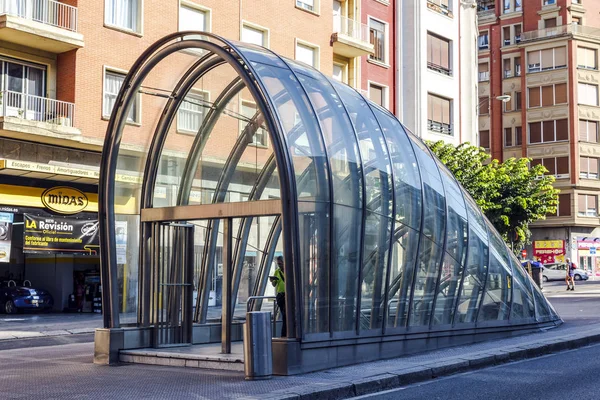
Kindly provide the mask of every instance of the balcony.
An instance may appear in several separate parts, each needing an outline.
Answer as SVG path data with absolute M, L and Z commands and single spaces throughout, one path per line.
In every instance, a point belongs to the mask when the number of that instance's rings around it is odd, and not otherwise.
M 374 53 L 374 45 L 370 43 L 369 36 L 369 28 L 367 25 L 343 16 L 334 16 L 334 32 L 331 37 L 334 53 L 347 57 L 352 58 Z
M 563 25 L 551 28 L 542 29 L 523 33 L 521 42 L 527 42 L 543 40 L 562 36 L 571 37 L 576 36 L 585 37 L 596 40 L 600 40 L 600 29 L 592 27 L 573 24 L 568 25 Z
M 449 76 L 452 76 L 452 71 L 449 69 L 445 67 L 431 62 L 427 62 L 427 68 L 430 70 Z
M 447 135 L 452 135 L 452 126 L 449 124 L 439 122 L 431 120 L 427 120 L 427 129 L 430 131 Z
M 486 82 L 490 80 L 490 76 L 489 71 L 483 71 L 478 73 L 478 81 L 481 82 Z
M 63 137 L 63 135 L 79 135 L 80 131 L 74 127 L 74 104 L 38 96 L 31 95 L 5 90 L 0 93 L 0 131 L 8 131 L 19 132 L 23 134 L 35 133 L 40 130 L 45 135 L 59 137 Z
M 427 0 L 427 7 L 432 10 L 448 17 L 453 18 L 453 12 L 449 9 L 447 4 L 445 4 L 439 0 Z
M 61 53 L 83 47 L 83 35 L 77 32 L 77 8 L 69 5 L 52 0 L 0 0 L 0 40 L 13 43 L 54 53 Z

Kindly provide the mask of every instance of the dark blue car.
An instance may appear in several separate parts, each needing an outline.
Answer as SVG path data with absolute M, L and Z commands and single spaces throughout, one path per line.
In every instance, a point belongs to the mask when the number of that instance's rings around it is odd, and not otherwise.
M 18 282 L 11 280 L 0 282 L 0 309 L 9 314 L 13 314 L 21 311 L 30 310 L 40 310 L 47 311 L 51 310 L 54 304 L 53 298 L 47 290 L 32 287 L 30 281 Z

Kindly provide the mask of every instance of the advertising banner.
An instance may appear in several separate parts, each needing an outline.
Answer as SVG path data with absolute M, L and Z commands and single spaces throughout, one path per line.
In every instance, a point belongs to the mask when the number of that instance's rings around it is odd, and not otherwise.
M 116 246 L 117 264 L 126 264 L 127 236 L 127 221 L 115 221 L 116 233 Z
M 97 255 L 99 247 L 98 220 L 90 220 L 80 219 L 58 216 L 47 217 L 30 214 L 24 214 L 24 242 L 23 253 L 80 253 L 92 255 Z
M 12 235 L 12 227 L 14 215 L 13 213 L 0 212 L 0 263 L 6 263 L 10 262 L 11 245 Z
M 533 256 L 540 259 L 543 264 L 558 262 L 565 262 L 565 240 L 544 240 L 542 241 L 533 241 Z

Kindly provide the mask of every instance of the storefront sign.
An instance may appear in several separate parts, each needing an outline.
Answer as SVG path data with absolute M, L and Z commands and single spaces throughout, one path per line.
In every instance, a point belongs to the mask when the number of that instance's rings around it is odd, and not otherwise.
M 6 263 L 10 262 L 11 245 L 12 235 L 12 227 L 14 215 L 11 213 L 0 212 L 0 263 Z
M 41 200 L 45 207 L 55 212 L 62 214 L 75 214 L 84 210 L 88 204 L 88 199 L 86 195 L 78 189 L 63 186 L 59 187 L 54 187 L 44 191 L 41 196 Z
M 534 241 L 533 246 L 533 256 L 540 259 L 543 264 L 547 263 L 560 262 L 564 261 L 565 257 L 565 240 L 546 240 L 544 241 Z
M 66 217 L 57 216 L 51 217 L 45 217 L 28 214 L 24 214 L 24 243 L 23 252 L 28 253 L 74 253 L 97 254 L 99 249 L 98 220 L 84 220 Z

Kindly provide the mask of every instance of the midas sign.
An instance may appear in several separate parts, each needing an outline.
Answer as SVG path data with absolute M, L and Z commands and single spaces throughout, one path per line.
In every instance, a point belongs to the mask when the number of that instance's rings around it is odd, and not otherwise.
M 60 214 L 73 214 L 78 213 L 84 210 L 88 204 L 88 199 L 86 195 L 78 189 L 67 187 L 54 187 L 44 191 L 41 196 L 41 200 L 45 207 Z

